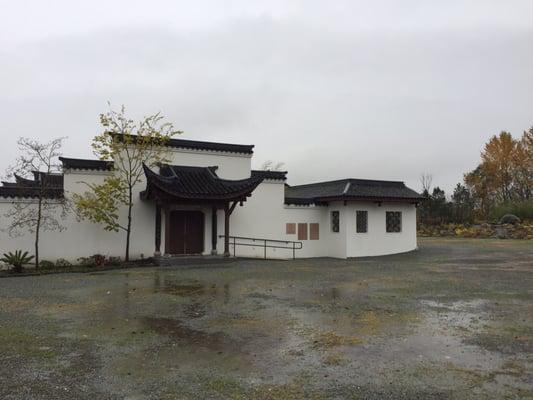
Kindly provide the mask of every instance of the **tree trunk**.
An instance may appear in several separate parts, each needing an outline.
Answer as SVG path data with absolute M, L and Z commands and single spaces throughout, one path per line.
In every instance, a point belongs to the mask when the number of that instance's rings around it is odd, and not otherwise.
M 131 230 L 132 222 L 132 187 L 129 187 L 129 191 L 128 196 L 129 196 L 128 209 L 128 219 L 127 228 L 126 235 L 127 233 L 126 244 L 125 261 L 127 262 L 129 261 L 130 243 Z
M 42 213 L 42 198 L 39 198 L 38 203 L 38 212 L 36 224 L 35 239 L 35 268 L 38 269 L 39 267 L 39 243 L 40 229 Z

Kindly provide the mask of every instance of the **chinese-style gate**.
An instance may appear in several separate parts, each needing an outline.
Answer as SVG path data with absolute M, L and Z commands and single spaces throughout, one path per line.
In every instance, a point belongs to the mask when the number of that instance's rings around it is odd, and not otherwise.
M 212 253 L 216 253 L 217 241 L 217 210 L 224 210 L 224 255 L 229 256 L 230 217 L 238 203 L 242 205 L 264 178 L 260 176 L 253 176 L 249 178 L 240 180 L 228 180 L 219 178 L 216 174 L 217 167 L 200 167 L 161 165 L 159 175 L 144 165 L 145 174 L 147 179 L 146 189 L 141 194 L 141 199 L 154 201 L 156 206 L 155 225 L 155 253 L 160 255 L 161 241 L 162 210 L 165 210 L 166 221 L 165 226 L 165 251 L 175 254 L 184 254 L 201 253 L 203 249 L 203 241 L 200 247 L 198 241 L 201 235 L 197 232 L 200 226 L 203 234 L 204 218 L 193 211 L 180 210 L 179 207 L 201 206 L 212 208 L 212 218 L 211 229 Z

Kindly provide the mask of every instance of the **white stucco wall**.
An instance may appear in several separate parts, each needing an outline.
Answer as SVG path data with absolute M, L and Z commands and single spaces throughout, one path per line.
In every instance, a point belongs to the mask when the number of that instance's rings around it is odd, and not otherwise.
M 297 234 L 286 234 L 286 223 L 319 223 L 320 228 L 319 237 L 322 239 L 323 228 L 322 217 L 323 211 L 318 207 L 287 207 L 284 203 L 284 181 L 266 181 L 260 184 L 242 207 L 237 206 L 231 217 L 231 236 L 239 236 L 263 238 L 278 240 L 298 241 Z M 296 257 L 314 257 L 324 255 L 324 240 L 306 240 L 303 244 L 303 248 L 296 251 Z M 260 246 L 255 247 L 237 247 L 237 255 L 262 257 L 264 249 Z M 269 248 L 267 252 L 268 257 L 277 258 L 292 258 L 292 250 Z M 218 229 L 220 235 L 224 233 L 223 218 L 219 220 Z M 224 213 L 220 212 L 220 219 Z M 219 246 L 219 250 L 224 248 Z
M 112 232 L 104 230 L 102 226 L 88 221 L 79 221 L 73 212 L 69 212 L 65 219 L 60 219 L 61 224 L 65 227 L 65 231 L 42 231 L 40 242 L 40 260 L 50 260 L 54 261 L 59 258 L 64 258 L 75 263 L 79 257 L 85 257 L 97 254 L 112 256 L 124 257 L 126 236 L 124 231 Z M 131 238 L 130 253 L 131 258 L 149 257 L 153 255 L 154 249 L 155 210 L 153 205 L 144 202 L 136 201 L 134 205 L 134 214 L 133 229 Z M 11 237 L 5 230 L 9 223 L 5 215 L 12 206 L 14 199 L 0 199 L 0 248 L 2 252 L 20 249 L 34 253 L 34 235 L 26 231 L 21 236 Z M 88 189 L 83 182 L 91 184 L 101 183 L 109 173 L 98 171 L 66 171 L 64 177 L 65 196 L 70 199 L 73 193 L 82 193 Z M 138 194 L 143 185 L 138 186 L 134 198 L 138 200 Z M 126 216 L 126 209 L 121 212 Z
M 385 255 L 411 251 L 417 248 L 416 225 L 416 208 L 413 204 L 391 203 L 382 203 L 381 207 L 372 202 L 349 202 L 345 205 L 341 202 L 332 202 L 329 206 L 309 207 L 284 205 L 282 199 L 283 183 L 263 183 L 258 187 L 249 201 L 236 209 L 231 218 L 231 235 L 298 241 L 297 234 L 287 235 L 285 229 L 287 223 L 313 223 L 319 223 L 319 240 L 302 240 L 303 248 L 295 253 L 300 258 L 325 256 L 337 258 L 360 257 Z M 402 211 L 402 231 L 398 233 L 386 233 L 386 215 L 387 211 Z M 368 233 L 356 233 L 356 210 L 368 210 Z M 254 248 L 237 247 L 237 255 L 262 257 L 263 248 L 258 246 Z M 268 249 L 268 257 L 291 258 L 292 252 L 279 249 Z M 331 211 L 339 211 L 339 233 L 331 231 Z M 223 234 L 223 220 L 219 219 L 219 234 Z M 223 249 L 223 242 L 218 249 Z
M 381 207 L 373 203 L 332 202 L 329 206 L 289 206 L 284 204 L 284 181 L 266 180 L 258 186 L 242 207 L 237 206 L 230 218 L 230 235 L 292 241 L 299 241 L 297 234 L 286 234 L 286 223 L 319 224 L 319 240 L 302 240 L 303 248 L 296 251 L 297 258 L 326 256 L 340 258 L 382 255 L 410 251 L 416 249 L 416 209 L 412 204 L 383 203 Z M 46 232 L 42 235 L 40 249 L 41 259 L 55 260 L 61 257 L 75 262 L 78 258 L 98 254 L 123 257 L 125 248 L 125 232 L 106 232 L 101 225 L 79 220 L 71 213 L 63 222 L 66 228 L 65 232 Z M 224 179 L 241 179 L 249 177 L 251 172 L 251 155 L 177 149 L 173 149 L 169 154 L 172 164 L 196 166 L 218 166 L 217 174 Z M 140 200 L 139 193 L 146 188 L 144 180 L 134 190 L 133 229 L 131 239 L 130 254 L 132 258 L 149 257 L 155 253 L 155 206 L 153 202 Z M 8 223 L 4 216 L 11 206 L 12 200 L 0 198 L 0 251 L 27 250 L 33 254 L 33 234 L 12 238 L 4 230 Z M 66 197 L 88 190 L 83 183 L 100 183 L 110 173 L 95 171 L 65 171 L 64 179 Z M 179 209 L 195 209 L 203 212 L 205 221 L 204 238 L 204 254 L 211 254 L 211 207 L 182 207 Z M 385 227 L 385 211 L 402 211 L 402 233 L 387 233 Z M 368 232 L 364 234 L 356 233 L 356 210 L 368 210 Z M 237 247 L 237 256 L 263 257 L 263 248 L 260 244 L 253 247 Z M 268 258 L 292 258 L 292 249 L 270 249 L 266 250 Z M 335 210 L 340 212 L 340 230 L 337 234 L 331 231 L 331 212 Z M 224 235 L 224 211 L 218 210 L 218 235 Z M 165 214 L 162 215 L 161 252 L 165 253 Z M 224 250 L 224 238 L 218 238 L 217 253 L 222 254 Z M 126 214 L 125 207 L 122 211 L 124 218 Z
M 242 154 L 221 152 L 203 151 L 196 151 L 184 149 L 171 149 L 168 154 L 170 160 L 172 165 L 197 166 L 201 167 L 214 166 L 218 166 L 217 175 L 222 178 L 235 180 L 249 178 L 251 171 L 251 154 Z
M 347 228 L 347 242 L 346 257 L 352 257 L 377 256 L 382 255 L 399 253 L 411 251 L 417 249 L 416 222 L 416 209 L 413 204 L 389 203 L 385 202 L 380 206 L 374 203 L 348 203 L 345 207 L 344 217 Z M 393 233 L 386 232 L 386 211 L 400 211 L 402 214 L 402 223 L 401 232 Z M 363 210 L 368 212 L 368 233 L 356 233 L 356 210 Z

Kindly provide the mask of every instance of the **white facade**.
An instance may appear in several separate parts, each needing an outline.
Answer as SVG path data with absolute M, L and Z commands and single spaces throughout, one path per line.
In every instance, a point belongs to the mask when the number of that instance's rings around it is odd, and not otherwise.
M 374 256 L 413 251 L 417 247 L 416 228 L 416 207 L 413 201 L 331 201 L 326 204 L 293 205 L 285 203 L 285 180 L 265 179 L 242 205 L 236 207 L 230 218 L 230 235 L 255 238 L 302 242 L 302 248 L 295 251 L 295 257 L 333 257 L 340 258 Z M 125 232 L 107 232 L 99 225 L 86 221 L 79 221 L 72 212 L 63 222 L 65 230 L 61 232 L 43 232 L 40 245 L 40 259 L 53 261 L 61 257 L 72 261 L 95 254 L 123 257 L 125 245 Z M 220 151 L 173 148 L 171 152 L 171 164 L 202 167 L 216 166 L 219 178 L 233 180 L 251 177 L 251 154 Z M 140 198 L 140 192 L 145 189 L 146 183 L 142 182 L 136 188 L 133 216 L 133 226 L 130 250 L 131 258 L 149 257 L 155 254 L 155 203 Z M 0 251 L 5 252 L 20 249 L 33 253 L 33 235 L 27 233 L 17 237 L 10 237 L 4 229 L 9 222 L 4 216 L 14 201 L 30 201 L 26 199 L 0 197 Z M 112 172 L 95 170 L 64 169 L 64 191 L 67 199 L 74 193 L 82 193 L 88 189 L 85 183 L 100 183 Z M 205 206 L 176 206 L 175 209 L 199 210 L 205 215 L 203 255 L 212 254 L 212 208 Z M 257 240 L 257 246 L 237 246 L 236 251 L 230 245 L 230 255 L 260 257 L 264 256 L 263 242 Z M 386 211 L 401 211 L 401 231 L 393 233 L 386 232 Z M 360 209 L 368 212 L 367 233 L 356 233 L 356 213 Z M 292 258 L 292 249 L 267 248 L 267 258 Z M 331 211 L 339 211 L 339 232 L 332 232 Z M 217 214 L 218 235 L 224 235 L 224 213 L 220 209 Z M 162 225 L 161 253 L 166 253 L 165 245 L 166 219 L 163 214 Z M 299 238 L 298 224 L 306 224 L 307 239 Z M 318 224 L 318 239 L 310 237 L 310 224 Z M 221 255 L 224 250 L 224 238 L 218 238 L 216 253 Z M 287 234 L 287 224 L 295 224 L 296 234 Z

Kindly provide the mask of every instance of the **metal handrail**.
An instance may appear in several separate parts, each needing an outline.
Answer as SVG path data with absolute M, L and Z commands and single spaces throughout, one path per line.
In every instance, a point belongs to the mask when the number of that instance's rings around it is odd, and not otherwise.
M 295 251 L 303 248 L 303 243 L 299 241 L 278 240 L 274 239 L 260 238 L 247 237 L 237 236 L 229 236 L 230 241 L 230 245 L 233 245 L 234 255 L 236 257 L 236 249 L 237 245 L 242 246 L 257 247 L 261 246 L 261 244 L 256 242 L 263 242 L 262 246 L 264 249 L 264 259 L 267 259 L 267 248 L 275 248 L 292 250 L 293 259 L 295 259 Z M 251 241 L 254 243 L 238 243 L 237 240 L 246 240 Z M 283 246 L 267 244 L 269 242 L 280 244 L 284 244 L 287 246 Z M 225 238 L 225 235 L 219 235 L 219 238 Z

